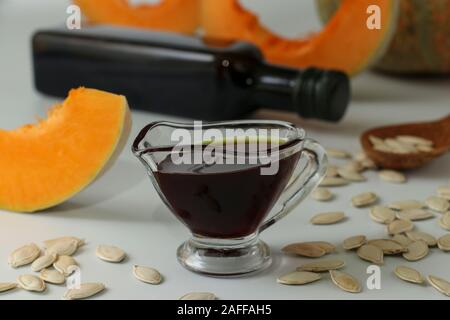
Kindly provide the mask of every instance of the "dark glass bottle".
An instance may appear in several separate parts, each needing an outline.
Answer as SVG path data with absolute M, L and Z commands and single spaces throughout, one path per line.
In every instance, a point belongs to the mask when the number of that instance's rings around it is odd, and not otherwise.
M 248 43 L 215 41 L 166 33 L 158 33 L 132 29 L 103 26 L 73 30 L 46 30 L 37 32 L 33 38 L 33 53 L 36 89 L 46 94 L 64 97 L 71 88 L 82 86 L 106 90 L 127 96 L 131 107 L 156 112 L 204 120 L 220 120 L 240 118 L 260 107 L 273 109 L 295 111 L 304 118 L 316 118 L 335 122 L 342 118 L 349 102 L 350 90 L 348 77 L 342 72 L 312 68 L 301 70 L 267 64 L 258 48 Z

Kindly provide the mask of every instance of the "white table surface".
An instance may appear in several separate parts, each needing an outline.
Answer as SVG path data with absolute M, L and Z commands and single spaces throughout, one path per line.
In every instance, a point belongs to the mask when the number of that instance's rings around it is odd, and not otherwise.
M 250 277 L 235 279 L 218 279 L 201 276 L 185 270 L 175 260 L 175 250 L 188 236 L 187 230 L 172 216 L 159 199 L 144 171 L 127 147 L 114 168 L 104 177 L 66 203 L 49 211 L 32 215 L 0 212 L 0 282 L 13 281 L 18 275 L 30 272 L 29 268 L 11 269 L 7 264 L 7 255 L 14 249 L 22 245 L 64 235 L 72 235 L 87 239 L 87 244 L 75 257 L 81 264 L 83 281 L 103 281 L 109 289 L 97 299 L 175 299 L 190 291 L 211 291 L 223 299 L 437 299 L 446 298 L 430 287 L 408 284 L 397 279 L 393 274 L 394 267 L 399 264 L 413 265 L 425 274 L 431 273 L 450 280 L 450 256 L 434 248 L 427 258 L 416 263 L 408 263 L 400 258 L 388 257 L 382 269 L 382 290 L 369 290 L 364 286 L 363 293 L 355 295 L 342 292 L 326 279 L 311 285 L 299 287 L 278 285 L 275 280 L 278 275 L 285 273 L 310 259 L 287 257 L 280 255 L 280 248 L 289 242 L 322 240 L 338 244 L 346 237 L 357 234 L 365 234 L 369 237 L 385 237 L 385 227 L 370 221 L 367 209 L 354 209 L 349 204 L 350 196 L 363 191 L 375 191 L 380 195 L 382 203 L 405 199 L 423 199 L 434 193 L 437 187 L 448 183 L 450 176 L 450 154 L 446 155 L 424 168 L 408 173 L 408 183 L 402 186 L 379 181 L 374 172 L 367 173 L 370 182 L 354 184 L 334 190 L 338 196 L 331 203 L 318 203 L 310 199 L 301 204 L 290 216 L 262 234 L 262 238 L 272 247 L 274 264 L 268 269 Z M 327 146 L 341 148 L 354 152 L 359 150 L 357 135 L 368 128 L 389 123 L 434 119 L 450 113 L 450 79 L 398 79 L 367 73 L 353 79 L 354 97 L 347 117 L 339 124 L 327 124 L 316 122 L 305 122 L 296 118 L 270 114 L 265 115 L 294 121 L 307 129 L 309 135 Z M 31 33 L 39 27 L 64 23 L 67 3 L 59 0 L 1 0 L 0 8 L 0 128 L 11 129 L 45 114 L 45 110 L 56 100 L 41 96 L 33 89 L 29 42 Z M 96 244 L 116 244 L 125 249 L 129 257 L 123 264 L 109 264 L 98 260 L 94 254 Z M 146 285 L 134 279 L 131 272 L 133 264 L 150 265 L 164 273 L 165 281 L 161 286 Z M 363 262 L 353 253 L 344 252 L 340 247 L 337 253 L 327 257 L 344 259 L 347 264 L 345 270 L 356 276 L 365 284 L 367 263 Z M 308 224 L 311 216 L 319 212 L 343 209 L 350 218 L 343 223 L 325 227 Z M 64 287 L 50 286 L 44 294 L 34 294 L 20 290 L 0 295 L 0 299 L 59 299 L 65 291 Z M 259 5 L 266 22 L 287 32 L 296 15 L 284 7 L 277 11 L 290 16 L 283 19 L 270 19 L 267 6 Z M 152 121 L 172 118 L 162 115 L 134 112 L 132 138 L 146 124 Z M 417 228 L 439 236 L 446 233 L 437 226 L 437 219 L 416 223 Z M 316 23 L 310 4 L 304 10 L 305 23 Z M 291 1 L 285 0 L 278 2 L 288 6 Z

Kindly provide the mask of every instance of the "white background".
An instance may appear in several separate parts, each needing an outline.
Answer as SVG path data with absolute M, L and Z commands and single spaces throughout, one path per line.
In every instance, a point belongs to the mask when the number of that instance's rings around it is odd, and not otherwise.
M 363 293 L 355 295 L 342 292 L 331 284 L 327 276 L 321 281 L 307 286 L 291 287 L 276 284 L 275 278 L 310 259 L 286 257 L 280 254 L 280 248 L 289 242 L 321 240 L 329 241 L 337 245 L 346 237 L 357 234 L 365 234 L 369 237 L 385 237 L 384 227 L 371 221 L 367 209 L 354 209 L 348 204 L 351 196 L 363 191 L 375 191 L 380 195 L 382 203 L 405 199 L 423 199 L 434 193 L 437 187 L 448 183 L 450 175 L 450 156 L 446 155 L 427 167 L 408 173 L 409 182 L 405 185 L 397 185 L 381 182 L 373 172 L 368 173 L 369 183 L 354 184 L 336 189 L 337 199 L 323 205 L 308 199 L 288 217 L 264 233 L 262 237 L 272 247 L 274 263 L 268 270 L 250 277 L 237 279 L 221 279 L 209 278 L 186 271 L 175 260 L 175 250 L 188 236 L 188 232 L 175 219 L 163 205 L 136 159 L 132 158 L 128 146 L 117 164 L 106 176 L 63 205 L 43 213 L 31 215 L 0 212 L 0 282 L 13 281 L 20 274 L 30 272 L 28 267 L 15 270 L 8 267 L 7 256 L 13 249 L 30 242 L 39 242 L 57 236 L 72 235 L 87 239 L 87 245 L 75 256 L 81 265 L 84 281 L 99 281 L 107 284 L 108 290 L 96 298 L 103 299 L 175 299 L 190 291 L 211 291 L 223 299 L 434 299 L 446 298 L 428 286 L 407 284 L 395 278 L 392 271 L 397 264 L 412 265 L 425 274 L 431 273 L 450 280 L 450 255 L 434 249 L 426 259 L 413 264 L 408 263 L 400 258 L 388 257 L 382 271 L 382 290 L 371 291 L 364 287 Z M 389 123 L 434 119 L 450 113 L 450 79 L 421 79 L 392 78 L 366 72 L 353 80 L 354 96 L 348 115 L 340 124 L 327 124 L 316 122 L 305 122 L 297 118 L 270 114 L 264 115 L 294 121 L 305 128 L 310 136 L 318 140 L 325 146 L 343 148 L 355 152 L 359 150 L 358 135 L 368 128 Z M 0 8 L 0 128 L 11 129 L 44 115 L 47 109 L 55 100 L 41 96 L 33 89 L 30 53 L 30 35 L 38 28 L 64 24 L 67 2 L 58 0 L 1 0 Z M 289 36 L 299 35 L 296 30 L 311 31 L 319 26 L 311 1 L 255 1 L 246 0 L 245 4 L 258 12 L 270 27 Z M 116 244 L 127 251 L 129 258 L 122 264 L 109 264 L 98 260 L 94 254 L 96 244 Z M 161 286 L 146 285 L 134 279 L 131 272 L 133 263 L 154 266 L 164 274 L 165 280 Z M 325 227 L 309 225 L 308 220 L 316 213 L 331 210 L 344 210 L 350 219 L 340 224 Z M 328 258 L 343 258 L 347 264 L 345 270 L 365 282 L 368 263 L 362 262 L 353 254 L 340 249 Z M 60 299 L 65 287 L 50 286 L 44 294 L 35 294 L 19 290 L 0 295 L 0 299 Z M 133 138 L 146 123 L 160 119 L 173 119 L 166 116 L 139 112 L 134 112 Z M 437 236 L 445 234 L 437 225 L 437 219 L 417 223 L 417 229 L 429 232 Z

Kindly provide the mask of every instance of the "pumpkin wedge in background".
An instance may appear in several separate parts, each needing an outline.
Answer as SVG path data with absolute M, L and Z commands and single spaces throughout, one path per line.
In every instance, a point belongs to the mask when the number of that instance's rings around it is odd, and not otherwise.
M 92 182 L 109 167 L 118 156 L 123 148 L 127 139 L 131 125 L 129 108 L 125 97 L 101 91 L 90 89 L 81 88 L 70 91 L 68 98 L 60 105 L 53 107 L 49 113 L 47 119 L 33 125 L 27 125 L 12 131 L 0 130 L 0 198 L 0 209 L 21 212 L 34 212 L 58 205 L 78 193 Z
M 403 74 L 439 74 L 450 73 L 450 0 L 435 0 L 421 1 L 399 0 L 400 6 L 398 22 L 395 34 L 386 53 L 375 66 L 375 68 L 382 71 Z M 342 0 L 316 0 L 319 13 L 321 18 L 324 23 L 328 23 L 338 9 Z
M 155 4 L 145 4 L 133 5 L 127 0 L 74 0 L 74 3 L 80 7 L 83 15 L 92 23 L 99 23 L 135 27 L 178 32 L 190 34 L 197 30 L 199 26 L 199 18 L 198 13 L 201 0 L 163 0 L 159 3 Z
M 242 7 L 238 0 L 203 0 L 202 9 L 202 25 L 207 37 L 249 41 L 261 48 L 267 60 L 273 63 L 287 65 L 300 68 L 311 66 L 341 70 L 353 75 L 365 69 L 382 56 L 393 35 L 397 20 L 398 6 L 398 0 L 343 0 L 336 13 L 327 24 L 322 31 L 304 39 L 294 40 L 289 40 L 276 35 L 260 24 L 256 16 Z M 378 5 L 381 10 L 381 30 L 370 30 L 367 26 L 367 21 L 370 15 L 367 11 L 368 7 L 374 4 Z

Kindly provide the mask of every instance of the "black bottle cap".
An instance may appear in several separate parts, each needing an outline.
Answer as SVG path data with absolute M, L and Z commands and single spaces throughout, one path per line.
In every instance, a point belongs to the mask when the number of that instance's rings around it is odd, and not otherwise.
M 298 113 L 305 118 L 314 118 L 329 121 L 336 122 L 342 119 L 349 104 L 350 98 L 350 81 L 348 76 L 343 72 L 332 70 L 327 70 L 312 68 L 308 68 L 299 73 L 294 98 Z

